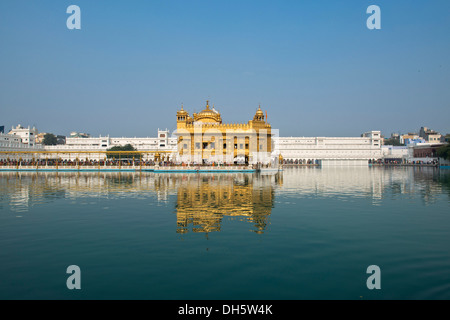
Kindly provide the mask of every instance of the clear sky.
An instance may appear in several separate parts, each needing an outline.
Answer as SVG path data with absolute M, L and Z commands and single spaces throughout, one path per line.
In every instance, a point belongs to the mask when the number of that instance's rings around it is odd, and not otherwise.
M 267 113 L 272 127 L 280 129 L 280 136 L 358 136 L 367 130 L 380 130 L 387 136 L 394 132 L 418 131 L 421 126 L 427 126 L 444 134 L 450 132 L 450 1 L 420 1 L 364 0 L 346 1 L 220 0 L 198 1 L 185 0 L 129 1 L 73 0 L 35 1 L 1 0 L 0 5 L 0 125 L 36 125 L 39 131 L 68 135 L 70 131 L 88 132 L 93 135 L 132 136 L 155 136 L 158 128 L 176 129 L 176 112 L 182 104 L 190 112 L 203 110 L 207 98 L 220 111 L 224 122 L 246 122 L 252 118 L 259 104 Z M 81 30 L 70 30 L 66 28 L 67 8 L 71 3 L 81 7 Z M 381 30 L 368 30 L 366 8 L 373 3 L 381 8 Z

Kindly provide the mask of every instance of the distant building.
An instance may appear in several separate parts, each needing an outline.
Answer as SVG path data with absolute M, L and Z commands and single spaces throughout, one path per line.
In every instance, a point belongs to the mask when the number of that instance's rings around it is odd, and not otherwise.
M 35 143 L 38 144 L 43 144 L 44 138 L 44 137 L 46 133 L 38 133 L 35 138 Z
M 381 146 L 381 132 L 379 131 L 369 131 L 367 132 L 362 134 L 362 137 L 371 138 L 372 140 L 372 144 L 375 146 Z
M 8 134 L 13 135 L 19 136 L 21 138 L 21 142 L 28 145 L 32 147 L 36 145 L 36 143 L 35 139 L 38 134 L 38 130 L 35 127 L 31 128 L 29 126 L 26 128 L 20 125 L 20 124 L 15 127 L 12 127 Z
M 400 135 L 399 139 L 400 143 L 406 145 L 407 143 L 408 145 L 407 140 L 413 140 L 420 139 L 420 136 L 418 134 L 414 133 L 410 133 L 406 134 Z
M 445 144 L 440 143 L 436 144 L 428 143 L 423 143 L 425 144 L 421 144 L 413 146 L 413 157 L 417 159 L 417 158 L 424 159 L 436 159 L 436 161 L 438 157 L 437 154 L 437 149 L 438 149 Z
M 16 135 L 11 136 L 11 135 L 0 133 L 0 146 L 1 150 L 5 150 L 5 152 L 8 148 L 15 147 L 19 148 L 22 147 L 28 147 L 28 145 L 24 145 L 20 137 Z
M 27 143 L 23 143 L 21 137 L 17 134 L 8 134 L 0 133 L 0 160 L 5 160 L 9 158 L 12 158 L 16 156 L 16 154 L 12 154 L 16 151 L 34 151 L 43 150 L 40 145 L 35 145 L 31 146 Z M 23 154 L 20 156 L 24 159 L 31 159 L 33 154 Z
M 440 133 L 430 129 L 426 127 L 421 127 L 419 134 L 420 137 L 426 140 L 426 142 L 433 143 L 437 143 L 442 142 L 443 138 L 443 137 Z
M 409 139 L 409 138 L 404 140 L 404 143 L 406 146 L 411 145 L 415 145 L 423 143 L 426 143 L 425 139 L 418 137 L 420 138 L 413 139 Z

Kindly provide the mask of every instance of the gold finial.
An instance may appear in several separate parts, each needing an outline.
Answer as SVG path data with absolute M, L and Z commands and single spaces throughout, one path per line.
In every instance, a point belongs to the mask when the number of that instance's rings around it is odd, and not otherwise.
M 209 100 L 207 100 L 206 103 L 206 109 L 209 109 Z

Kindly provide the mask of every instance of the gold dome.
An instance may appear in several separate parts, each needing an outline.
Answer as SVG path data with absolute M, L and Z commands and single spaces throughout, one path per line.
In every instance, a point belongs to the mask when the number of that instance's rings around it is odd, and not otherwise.
M 222 123 L 221 117 L 219 113 L 215 110 L 211 110 L 209 105 L 209 101 L 207 101 L 206 108 L 200 112 L 195 114 L 194 115 L 194 121 L 198 122 L 209 123 Z
M 253 119 L 255 121 L 264 121 L 264 114 L 260 107 L 261 106 L 259 106 Z
M 259 105 L 257 112 L 256 111 L 256 115 L 259 115 L 263 116 L 264 115 L 262 110 L 261 109 Z
M 188 112 L 184 110 L 183 105 L 182 103 L 181 110 L 180 109 L 177 113 L 177 115 L 187 115 L 188 113 Z

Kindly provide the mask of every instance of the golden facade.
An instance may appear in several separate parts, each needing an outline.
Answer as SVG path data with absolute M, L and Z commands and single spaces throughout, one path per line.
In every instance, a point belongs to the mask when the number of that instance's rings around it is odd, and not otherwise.
M 245 163 L 258 163 L 260 159 L 269 157 L 272 150 L 272 136 L 270 124 L 266 120 L 263 112 L 259 106 L 252 120 L 245 124 L 237 124 L 223 123 L 221 115 L 214 107 L 211 109 L 207 100 L 205 109 L 198 113 L 193 113 L 192 118 L 189 114 L 183 107 L 177 113 L 177 124 L 178 154 L 181 158 L 181 161 L 185 161 L 189 162 L 193 161 L 198 163 L 203 162 L 234 163 L 237 161 L 245 161 Z

